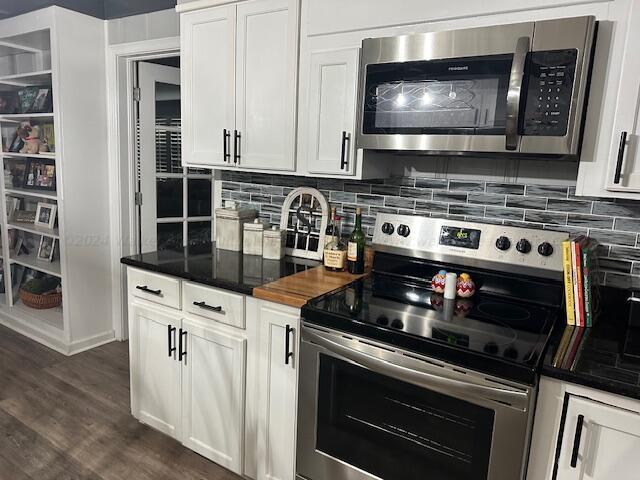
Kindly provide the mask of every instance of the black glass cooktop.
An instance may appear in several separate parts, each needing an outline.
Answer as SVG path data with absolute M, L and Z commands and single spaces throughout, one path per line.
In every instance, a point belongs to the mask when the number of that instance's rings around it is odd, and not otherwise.
M 380 341 L 444 361 L 534 386 L 544 350 L 560 312 L 560 303 L 540 301 L 549 298 L 547 290 L 540 299 L 535 292 L 545 286 L 534 282 L 530 284 L 533 301 L 506 294 L 526 291 L 523 279 L 502 278 L 509 283 L 501 288 L 488 288 L 483 292 L 483 275 L 478 273 L 480 289 L 472 299 L 445 300 L 442 295 L 434 293 L 427 282 L 373 273 L 372 277 L 354 283 L 310 302 L 302 310 L 303 319 L 308 322 Z M 497 279 L 489 280 L 485 284 L 497 284 Z M 559 285 L 546 285 L 546 288 L 557 289 Z

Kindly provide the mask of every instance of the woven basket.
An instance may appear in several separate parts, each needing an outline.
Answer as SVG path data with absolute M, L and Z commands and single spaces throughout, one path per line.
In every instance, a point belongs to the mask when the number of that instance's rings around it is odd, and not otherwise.
M 20 298 L 25 305 L 31 308 L 38 309 L 51 309 L 60 306 L 62 302 L 62 296 L 61 292 L 56 292 L 54 291 L 43 294 L 34 294 L 20 288 L 19 294 Z

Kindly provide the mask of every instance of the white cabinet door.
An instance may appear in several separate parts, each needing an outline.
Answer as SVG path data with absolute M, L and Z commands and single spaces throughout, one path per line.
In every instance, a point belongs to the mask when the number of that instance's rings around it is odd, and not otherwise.
M 640 63 L 638 56 L 637 47 L 640 43 L 640 2 L 633 0 L 616 0 L 616 8 L 621 14 L 625 21 L 617 23 L 617 31 L 614 38 L 614 45 L 624 52 L 621 65 L 621 74 L 615 106 L 615 117 L 609 150 L 609 165 L 606 183 L 607 189 L 613 191 L 640 192 L 640 147 L 638 139 L 640 134 L 639 116 L 640 112 Z
M 331 51 L 311 52 L 311 59 L 308 112 L 309 120 L 307 161 L 309 173 L 353 175 L 355 170 L 355 120 L 356 110 L 359 48 L 346 48 Z
M 582 397 L 571 396 L 568 406 L 556 480 L 603 480 L 607 479 L 624 480 L 635 480 L 639 479 L 640 464 L 640 414 L 614 407 Z
M 130 308 L 132 411 L 136 418 L 158 430 L 177 439 L 181 438 L 181 406 L 180 402 L 181 368 L 176 356 L 177 329 L 180 323 L 180 318 L 160 308 L 152 308 L 133 301 Z
M 259 309 L 260 336 L 259 341 L 259 387 L 258 454 L 258 463 L 257 480 L 295 480 L 295 447 L 297 396 L 297 370 L 298 352 L 299 310 L 283 307 L 267 302 L 261 302 Z
M 181 332 L 184 336 L 186 355 L 183 359 L 182 390 L 182 414 L 183 441 L 184 445 L 211 460 L 238 474 L 242 474 L 244 415 L 244 400 L 246 340 L 227 333 L 222 330 L 206 326 L 200 322 L 183 319 Z
M 240 138 L 234 141 L 238 146 L 234 151 L 240 168 L 290 171 L 295 169 L 295 138 L 298 18 L 298 0 L 254 0 L 240 3 L 237 7 L 236 96 L 236 127 Z
M 219 166 L 233 165 L 231 146 L 235 124 L 235 72 L 234 67 L 236 7 L 232 5 L 184 13 L 181 17 L 181 46 L 182 120 L 182 160 L 185 165 Z M 225 130 L 228 136 L 224 137 Z

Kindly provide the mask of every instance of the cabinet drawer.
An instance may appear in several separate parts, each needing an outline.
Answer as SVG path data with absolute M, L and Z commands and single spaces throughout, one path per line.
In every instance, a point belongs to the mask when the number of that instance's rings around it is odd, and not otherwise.
M 191 283 L 185 281 L 184 286 L 184 311 L 190 313 L 212 319 L 221 323 L 243 329 L 245 328 L 245 307 L 244 296 L 240 294 L 235 294 L 222 290 Z
M 128 275 L 129 294 L 142 299 L 176 309 L 181 309 L 180 281 L 173 278 L 141 270 L 128 268 Z

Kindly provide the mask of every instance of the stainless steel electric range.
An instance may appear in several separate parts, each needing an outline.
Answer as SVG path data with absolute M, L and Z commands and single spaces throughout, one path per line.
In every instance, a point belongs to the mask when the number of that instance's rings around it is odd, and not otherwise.
M 298 480 L 519 480 L 524 479 L 540 361 L 554 325 L 562 315 L 562 243 L 567 233 L 409 216 L 383 214 L 377 217 L 373 245 L 376 251 L 372 276 L 314 300 L 303 308 L 298 405 L 297 476 Z M 470 274 L 478 289 L 471 299 L 446 300 L 431 290 L 431 277 L 441 270 Z

